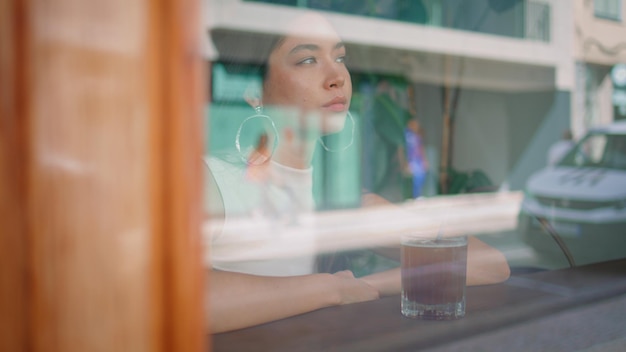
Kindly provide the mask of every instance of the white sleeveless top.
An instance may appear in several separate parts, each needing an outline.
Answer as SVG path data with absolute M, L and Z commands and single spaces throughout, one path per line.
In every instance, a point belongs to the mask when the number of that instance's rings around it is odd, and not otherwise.
M 300 226 L 314 209 L 314 203 L 312 195 L 312 168 L 304 170 L 290 168 L 271 161 L 266 165 L 267 179 L 261 180 L 252 178 L 244 163 L 231 163 L 215 157 L 207 157 L 204 161 L 208 166 L 205 182 L 205 210 L 210 214 L 215 213 L 214 200 L 208 192 L 208 171 L 212 174 L 216 182 L 223 201 L 224 220 L 222 224 L 216 224 L 208 233 L 210 265 L 215 269 L 267 276 L 289 276 L 310 274 L 314 272 L 315 250 L 314 236 L 306 226 Z M 209 223 L 221 222 L 215 219 Z

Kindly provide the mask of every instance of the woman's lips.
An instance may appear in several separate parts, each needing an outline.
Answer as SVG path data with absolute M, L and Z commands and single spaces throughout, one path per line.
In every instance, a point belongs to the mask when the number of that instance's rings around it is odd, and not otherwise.
M 336 97 L 327 103 L 323 105 L 323 108 L 334 112 L 342 112 L 346 110 L 347 110 L 347 99 L 344 97 Z

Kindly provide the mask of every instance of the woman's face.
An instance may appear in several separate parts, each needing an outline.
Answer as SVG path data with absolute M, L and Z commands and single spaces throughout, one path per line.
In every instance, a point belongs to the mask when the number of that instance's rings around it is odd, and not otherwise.
M 263 87 L 263 104 L 293 108 L 309 116 L 318 116 L 322 118 L 320 127 L 323 133 L 330 133 L 337 132 L 342 129 L 349 108 L 352 91 L 350 75 L 344 63 L 346 53 L 344 45 L 330 24 L 320 17 L 315 16 L 310 18 L 306 18 L 298 21 L 294 33 L 286 36 L 270 55 L 268 62 L 268 71 Z M 303 28 L 307 28 L 307 34 L 297 32 L 303 32 Z

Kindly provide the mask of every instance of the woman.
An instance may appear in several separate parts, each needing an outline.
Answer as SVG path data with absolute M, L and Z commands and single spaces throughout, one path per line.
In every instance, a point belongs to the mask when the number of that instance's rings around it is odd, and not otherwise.
M 314 211 L 311 162 L 318 139 L 322 136 L 338 132 L 343 129 L 348 111 L 352 92 L 350 76 L 344 63 L 345 49 L 342 42 L 328 22 L 318 15 L 310 14 L 300 17 L 287 29 L 288 35 L 276 40 L 268 56 L 261 90 L 247 89 L 245 99 L 257 112 L 242 122 L 236 138 L 237 151 L 245 162 L 239 164 L 214 158 L 208 160 L 215 190 L 206 195 L 212 199 L 212 212 L 225 215 L 223 226 L 210 241 L 215 248 L 211 261 L 213 268 L 259 275 L 284 276 L 313 274 L 315 261 L 314 244 L 315 238 L 308 234 L 301 234 L 295 239 L 288 229 L 289 225 L 299 223 L 301 217 Z M 249 154 L 239 141 L 254 121 L 263 123 L 268 130 L 259 132 L 256 148 Z M 240 247 L 253 243 L 257 249 L 253 256 L 246 257 L 240 254 L 227 253 L 219 250 L 236 242 Z M 275 254 L 274 248 L 290 246 L 295 245 L 296 255 L 285 258 L 261 257 L 259 248 Z M 255 228 L 249 230 L 235 221 L 237 217 L 256 224 Z M 300 32 L 300 28 L 306 28 L 306 32 Z
M 317 14 L 306 14 L 291 23 L 286 34 L 273 47 L 267 61 L 267 67 L 261 92 L 248 94 L 248 101 L 255 109 L 262 105 L 265 111 L 256 115 L 260 120 L 271 116 L 271 137 L 262 139 L 262 151 L 244 157 L 257 159 L 271 151 L 271 161 L 252 163 L 251 167 L 261 167 L 252 173 L 249 168 L 233 177 L 228 164 L 218 161 L 208 162 L 212 172 L 208 173 L 208 196 L 212 197 L 214 213 L 225 214 L 223 226 L 212 240 L 213 247 L 209 289 L 211 327 L 213 332 L 225 331 L 262 323 L 330 306 L 371 300 L 386 294 L 397 294 L 400 290 L 400 274 L 398 269 L 357 279 L 349 270 L 331 274 L 314 273 L 314 240 L 301 233 L 297 239 L 289 238 L 290 231 L 282 231 L 294 222 L 302 221 L 302 215 L 313 210 L 310 179 L 312 175 L 311 159 L 319 136 L 337 132 L 344 128 L 352 94 L 350 75 L 345 65 L 345 46 L 330 23 Z M 472 238 L 468 266 L 468 285 L 501 281 L 508 277 L 508 266 L 500 253 Z M 276 252 L 276 248 L 292 243 L 302 244 L 296 248 L 303 249 L 290 258 L 275 258 L 270 255 L 252 260 L 239 252 L 233 256 L 245 260 L 232 260 L 233 254 L 225 250 L 233 243 L 241 249 L 246 240 L 252 252 L 266 251 L 271 254 Z M 237 193 L 244 199 L 248 197 L 263 205 L 258 211 L 241 210 L 253 215 L 242 224 L 257 221 L 259 225 L 247 234 L 245 226 L 238 226 L 233 209 L 241 206 Z M 370 194 L 363 203 L 375 205 L 384 200 Z M 243 184 L 238 180 L 245 179 L 245 175 L 254 175 L 251 182 Z M 294 211 L 288 219 L 281 218 L 285 212 Z M 398 256 L 397 248 L 391 250 L 391 256 Z

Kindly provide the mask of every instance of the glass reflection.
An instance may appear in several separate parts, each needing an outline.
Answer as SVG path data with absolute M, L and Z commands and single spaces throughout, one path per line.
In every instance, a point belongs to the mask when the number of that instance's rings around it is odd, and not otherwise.
M 408 231 L 425 230 L 433 236 L 451 236 L 472 234 L 467 212 L 462 219 L 447 216 L 450 210 L 488 202 L 471 199 L 444 200 L 451 208 L 436 202 L 412 203 L 420 197 L 426 177 L 426 138 L 411 101 L 409 83 L 403 78 L 361 76 L 355 79 L 358 86 L 353 96 L 353 80 L 347 68 L 347 46 L 326 18 L 316 13 L 307 12 L 286 20 L 284 31 L 274 35 L 216 30 L 212 34 L 223 55 L 214 68 L 216 75 L 215 101 L 211 107 L 210 153 L 206 158 L 206 208 L 210 217 L 207 241 L 210 252 L 206 261 L 212 270 L 215 319 L 227 325 L 218 325 L 217 330 L 236 328 L 295 314 L 316 307 L 371 300 L 381 295 L 400 294 L 399 235 Z M 502 252 L 471 236 L 468 242 L 468 286 L 501 282 L 509 276 L 509 268 Z M 303 281 L 320 296 L 312 297 L 301 289 L 287 289 L 282 294 L 293 298 L 293 305 L 285 311 L 281 297 L 266 289 L 276 286 L 276 277 L 283 277 L 282 284 L 293 285 Z M 371 171 L 382 172 L 378 182 L 362 185 L 360 162 L 379 152 L 387 158 L 373 164 Z M 233 49 L 233 43 L 247 41 L 256 48 L 243 54 Z M 382 144 L 362 136 L 374 125 L 368 132 L 381 135 Z M 248 312 L 263 303 L 267 310 L 256 315 Z M 476 227 L 483 217 L 477 213 L 469 216 Z M 511 198 L 495 197 L 494 203 L 511 203 Z M 236 313 L 248 306 L 247 314 Z M 373 147 L 364 154 L 362 146 Z M 372 107 L 369 97 L 374 97 L 375 103 Z M 339 297 L 329 302 L 327 297 Z M 409 201 L 405 206 L 394 205 Z
M 593 129 L 583 138 L 554 166 L 549 166 L 533 175 L 528 181 L 527 190 L 520 215 L 519 230 L 525 242 L 538 252 L 541 258 L 559 267 L 564 265 L 563 261 L 565 257 L 569 266 L 586 264 L 618 258 L 626 256 L 626 241 L 622 235 L 626 229 L 626 148 L 626 122 L 617 122 L 609 126 Z

